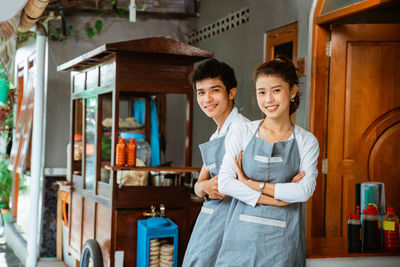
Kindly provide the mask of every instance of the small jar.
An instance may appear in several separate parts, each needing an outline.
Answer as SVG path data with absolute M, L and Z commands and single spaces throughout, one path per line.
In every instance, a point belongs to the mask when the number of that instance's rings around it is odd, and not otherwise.
M 125 139 L 126 144 L 128 145 L 130 141 L 131 138 L 134 138 L 137 146 L 137 149 L 136 158 L 142 161 L 145 165 L 145 166 L 149 166 L 150 165 L 150 161 L 151 149 L 149 143 L 146 142 L 144 134 L 125 132 L 121 132 L 120 137 Z M 137 165 L 140 166 L 140 164 Z
M 396 215 L 394 211 L 394 208 L 390 207 L 387 207 L 387 213 L 384 217 L 383 219 L 384 241 L 384 246 L 385 250 L 390 251 L 397 251 L 399 248 L 399 219 Z
M 77 161 L 81 160 L 82 158 L 82 144 L 83 146 L 82 139 L 82 134 L 78 134 L 74 135 L 74 160 Z

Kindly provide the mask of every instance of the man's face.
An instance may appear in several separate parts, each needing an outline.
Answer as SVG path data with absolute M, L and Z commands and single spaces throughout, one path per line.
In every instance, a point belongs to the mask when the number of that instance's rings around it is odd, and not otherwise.
M 229 114 L 232 108 L 233 104 L 233 100 L 235 96 L 236 92 L 235 88 L 231 89 L 230 93 L 228 94 L 225 86 L 222 81 L 218 78 L 208 78 L 197 82 L 196 81 L 197 101 L 200 107 L 207 116 L 217 121 L 222 118 L 225 119 Z

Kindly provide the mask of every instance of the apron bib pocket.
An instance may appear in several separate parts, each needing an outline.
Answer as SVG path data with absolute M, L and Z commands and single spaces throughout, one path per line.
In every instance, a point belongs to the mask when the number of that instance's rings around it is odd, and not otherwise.
M 266 218 L 242 214 L 239 216 L 239 220 L 253 223 L 262 225 L 273 226 L 282 228 L 286 228 L 286 221 L 277 220 L 273 219 Z
M 213 210 L 215 209 L 207 208 L 203 206 L 201 209 L 201 212 L 204 213 L 211 215 L 213 215 L 211 214 L 215 211 Z
M 283 158 L 279 156 L 277 157 L 267 157 L 260 155 L 255 155 L 254 157 L 254 161 L 255 160 L 262 163 L 281 163 L 283 162 Z

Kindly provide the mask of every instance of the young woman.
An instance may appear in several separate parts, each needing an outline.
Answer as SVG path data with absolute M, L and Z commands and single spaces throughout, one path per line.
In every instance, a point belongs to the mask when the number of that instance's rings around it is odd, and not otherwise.
M 250 121 L 242 116 L 234 106 L 234 100 L 237 90 L 236 88 L 237 84 L 233 69 L 226 64 L 215 59 L 211 59 L 197 66 L 192 78 L 193 86 L 196 91 L 197 101 L 201 109 L 208 117 L 212 118 L 217 126 L 217 129 L 208 142 L 199 145 L 204 165 L 201 170 L 199 178 L 195 185 L 195 193 L 200 197 L 206 199 L 199 214 L 190 239 L 185 255 L 183 263 L 183 267 L 205 267 L 214 266 L 222 240 L 226 219 L 230 206 L 231 198 L 223 194 L 218 191 L 218 174 L 225 152 L 225 137 L 230 128 L 235 124 L 240 124 Z
M 250 122 L 232 128 L 227 137 L 226 152 L 219 174 L 218 188 L 221 193 L 234 197 L 226 226 L 222 245 L 217 259 L 216 266 L 305 266 L 305 251 L 304 228 L 301 207 L 301 203 L 307 201 L 311 196 L 316 185 L 317 167 L 317 160 L 319 152 L 318 142 L 312 134 L 291 122 L 290 116 L 299 106 L 298 79 L 295 68 L 291 61 L 285 58 L 278 58 L 266 63 L 262 64 L 255 69 L 254 76 L 258 106 L 265 116 L 263 120 Z

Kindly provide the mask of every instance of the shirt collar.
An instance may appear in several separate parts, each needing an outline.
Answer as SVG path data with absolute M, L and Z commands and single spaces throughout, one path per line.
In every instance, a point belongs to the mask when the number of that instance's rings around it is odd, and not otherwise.
M 218 130 L 217 128 L 216 132 L 212 135 L 216 137 L 224 136 L 226 135 L 230 125 L 236 119 L 239 114 L 238 109 L 235 107 L 234 107 L 231 112 L 228 116 L 224 122 L 224 123 L 219 132 L 218 134 Z

